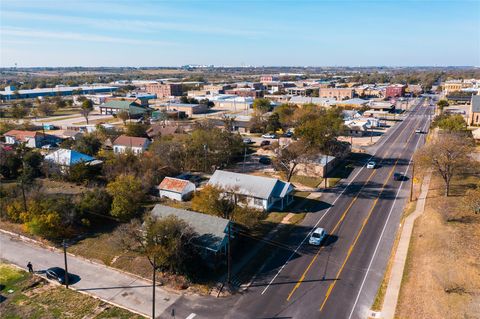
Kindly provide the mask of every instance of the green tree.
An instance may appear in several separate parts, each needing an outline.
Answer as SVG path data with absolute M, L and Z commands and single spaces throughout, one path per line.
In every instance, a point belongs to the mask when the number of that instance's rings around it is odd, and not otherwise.
M 274 113 L 278 113 L 280 123 L 281 123 L 283 128 L 287 128 L 293 126 L 294 122 L 293 117 L 298 108 L 296 105 L 290 104 L 283 104 L 275 108 Z
M 95 134 L 91 133 L 92 134 L 86 134 L 80 138 L 76 140 L 75 141 L 73 145 L 73 149 L 77 151 L 88 155 L 95 156 L 98 152 L 100 149 L 102 144 L 100 140 Z
M 105 216 L 110 216 L 110 211 L 112 199 L 108 192 L 101 188 L 95 189 L 84 192 L 76 205 L 78 210 L 80 211 L 82 215 Z
M 134 137 L 147 137 L 147 133 L 146 132 L 148 128 L 148 126 L 144 124 L 138 123 L 128 123 L 126 126 L 126 135 Z
M 282 128 L 282 124 L 280 123 L 279 114 L 275 113 L 274 113 L 270 115 L 267 120 L 266 130 L 269 132 L 275 132 L 280 129 Z
M 313 113 L 308 117 L 301 119 L 301 123 L 295 130 L 295 134 L 300 137 L 303 143 L 310 149 L 314 149 L 325 153 L 330 154 L 329 146 L 336 141 L 336 138 L 344 132 L 344 124 L 341 110 L 337 108 L 332 108 L 328 110 L 320 109 L 315 113 Z
M 89 123 L 89 117 L 90 113 L 94 110 L 93 103 L 90 99 L 87 99 L 82 102 L 81 110 L 80 108 L 80 113 L 85 119 L 87 123 L 87 126 Z
M 444 108 L 449 106 L 449 104 L 447 100 L 441 99 L 443 100 L 439 100 L 437 103 L 437 105 L 440 109 L 441 110 L 445 109 Z
M 437 116 L 432 124 L 433 127 L 437 127 L 443 130 L 450 132 L 465 132 L 467 129 L 467 124 L 462 115 L 456 114 L 454 115 L 443 115 Z
M 235 189 L 227 190 L 211 185 L 207 185 L 199 192 L 197 192 L 192 200 L 192 209 L 203 213 L 213 215 L 227 219 L 229 219 L 246 227 L 252 227 L 256 225 L 264 215 L 263 211 L 246 206 L 244 198 L 236 193 Z
M 263 98 L 256 98 L 253 103 L 253 107 L 255 111 L 261 114 L 263 114 L 270 111 L 272 108 L 270 100 Z
M 140 210 L 144 196 L 141 184 L 133 175 L 121 175 L 107 185 L 107 192 L 112 196 L 111 215 L 122 220 L 128 220 L 138 214 Z

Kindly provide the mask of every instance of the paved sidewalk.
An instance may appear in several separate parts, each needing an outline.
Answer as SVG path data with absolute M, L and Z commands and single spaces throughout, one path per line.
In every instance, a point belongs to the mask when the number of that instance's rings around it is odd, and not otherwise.
M 152 283 L 135 276 L 127 274 L 105 266 L 77 257 L 68 255 L 68 272 L 79 276 L 80 280 L 71 286 L 76 290 L 87 293 L 93 296 L 116 305 L 147 316 L 151 315 L 152 287 Z M 42 247 L 30 242 L 26 242 L 14 237 L 8 235 L 4 233 L 0 233 L 0 259 L 4 260 L 25 268 L 28 261 L 32 262 L 35 271 L 41 271 L 54 266 L 64 267 L 64 263 L 63 254 L 59 251 Z M 168 307 L 176 301 L 181 295 L 169 292 L 159 287 L 156 290 L 156 311 L 157 317 Z
M 387 288 L 382 309 L 382 318 L 387 319 L 392 319 L 394 318 L 403 276 L 408 251 L 415 220 L 424 212 L 425 204 L 429 188 L 431 177 L 431 172 L 424 179 L 421 188 L 421 193 L 417 202 L 415 211 L 405 219 L 404 224 L 399 242 L 394 258 L 392 269 Z

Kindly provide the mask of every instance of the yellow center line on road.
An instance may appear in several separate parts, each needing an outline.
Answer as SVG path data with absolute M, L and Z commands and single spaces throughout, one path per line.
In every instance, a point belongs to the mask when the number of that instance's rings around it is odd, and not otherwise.
M 290 301 L 290 299 L 298 288 L 299 288 L 313 264 L 317 259 L 321 252 L 324 248 L 324 246 L 320 247 L 315 255 L 310 262 L 300 278 L 295 285 L 288 295 L 287 301 Z M 342 222 L 350 209 L 356 201 L 363 189 L 368 183 L 372 177 L 376 170 L 373 170 L 366 181 L 362 186 L 355 197 L 350 203 L 343 213 L 335 226 L 329 233 L 331 234 L 335 233 L 335 232 Z M 395 138 L 392 144 L 396 142 L 406 128 L 406 125 L 400 133 Z M 413 135 L 414 130 L 407 140 L 406 145 L 410 140 Z M 375 206 L 377 200 L 375 200 L 373 207 Z M 396 165 L 396 161 L 394 167 L 394 169 Z M 366 222 L 364 222 L 365 227 Z
M 359 231 L 353 243 L 348 250 L 347 255 L 335 277 L 335 279 L 330 285 L 325 296 L 325 298 L 320 307 L 320 311 L 322 311 L 332 291 L 335 286 L 337 281 L 343 270 L 356 244 L 366 225 L 372 213 L 378 202 L 379 197 L 383 192 L 387 183 L 390 179 L 398 163 L 398 158 L 390 171 L 387 178 L 382 186 L 381 191 L 379 195 L 375 200 L 367 216 L 362 224 L 362 226 Z M 406 144 L 408 144 L 414 133 L 413 131 L 407 140 Z
M 340 225 L 347 213 L 353 205 L 357 199 L 363 188 L 369 181 L 376 171 L 374 169 L 371 174 L 369 176 L 367 180 L 362 186 L 358 193 L 345 210 L 340 218 L 334 227 L 330 232 L 332 235 Z M 324 247 L 323 245 L 317 252 L 314 257 L 311 261 L 298 281 L 287 297 L 287 301 L 289 301 L 291 297 L 301 284 L 303 281 L 310 268 L 318 257 L 321 251 Z

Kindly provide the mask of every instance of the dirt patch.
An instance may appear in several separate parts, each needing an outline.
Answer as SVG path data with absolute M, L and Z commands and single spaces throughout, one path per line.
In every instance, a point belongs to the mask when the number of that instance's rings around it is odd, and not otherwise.
M 426 203 L 425 212 L 415 223 L 397 308 L 396 318 L 480 318 L 480 244 L 480 216 L 466 213 L 460 205 L 462 196 L 467 188 L 473 183 L 480 181 L 480 175 L 476 172 L 471 174 L 457 178 L 454 182 L 453 196 L 447 198 L 443 197 L 443 185 L 441 179 L 436 175 L 432 180 L 429 195 Z

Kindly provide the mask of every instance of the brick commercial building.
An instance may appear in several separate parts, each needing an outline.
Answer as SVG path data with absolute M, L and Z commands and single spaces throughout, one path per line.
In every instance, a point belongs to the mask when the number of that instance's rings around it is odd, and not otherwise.
M 400 97 L 404 96 L 405 92 L 406 86 L 401 84 L 395 84 L 387 87 L 386 90 L 385 97 L 392 97 L 390 98 L 396 97 Z
M 252 89 L 254 88 L 235 88 L 237 89 L 226 90 L 225 93 L 227 94 L 231 94 L 243 97 L 245 97 L 259 98 L 263 97 L 263 91 Z
M 354 97 L 354 89 L 352 88 L 320 88 L 319 93 L 319 97 L 322 98 L 334 98 L 338 100 L 351 99 Z
M 178 83 L 165 83 L 167 84 L 159 83 L 148 83 L 150 84 L 146 84 L 145 88 L 148 93 L 156 94 L 157 98 L 161 98 L 173 96 L 180 96 L 184 93 L 183 92 L 182 84 Z

